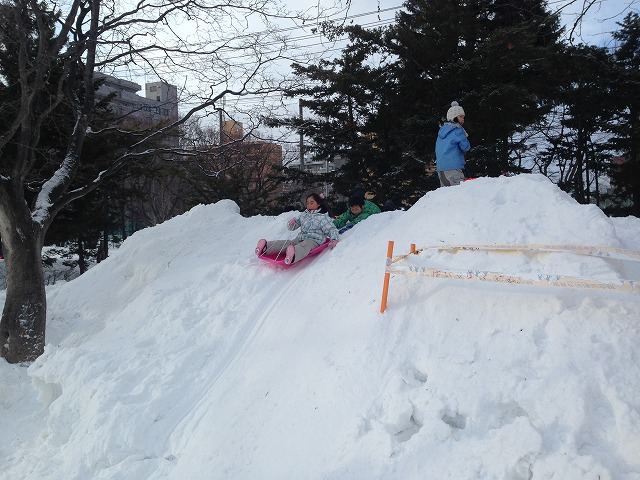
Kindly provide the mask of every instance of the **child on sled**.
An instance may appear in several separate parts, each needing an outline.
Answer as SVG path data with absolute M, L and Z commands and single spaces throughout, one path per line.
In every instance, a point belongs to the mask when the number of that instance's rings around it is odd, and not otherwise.
M 307 256 L 312 249 L 322 244 L 329 238 L 329 248 L 334 248 L 338 241 L 338 231 L 326 212 L 321 197 L 315 193 L 311 193 L 306 200 L 306 210 L 296 217 L 290 218 L 287 223 L 288 229 L 292 231 L 299 228 L 300 232 L 294 239 L 269 241 L 262 239 L 257 243 L 256 254 L 259 256 L 277 253 L 285 250 L 285 264 L 292 264 Z

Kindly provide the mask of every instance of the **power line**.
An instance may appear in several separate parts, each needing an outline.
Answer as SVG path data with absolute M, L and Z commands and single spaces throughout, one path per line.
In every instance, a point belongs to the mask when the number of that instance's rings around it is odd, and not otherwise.
M 347 21 L 366 16 L 377 15 L 379 20 L 379 14 L 385 12 L 398 10 L 402 8 L 401 4 L 400 6 L 391 7 L 384 9 L 346 16 L 340 19 L 330 20 L 331 16 L 337 16 L 338 14 L 330 15 L 326 20 L 307 25 L 295 25 L 291 27 L 279 28 L 248 33 L 240 35 L 235 35 L 231 37 L 223 37 L 215 40 L 223 44 L 229 44 L 230 46 L 225 48 L 233 49 L 238 48 L 230 45 L 232 42 L 244 39 L 249 39 L 264 36 L 271 36 L 304 29 L 313 28 L 317 28 L 317 25 L 328 24 L 335 24 L 344 23 Z M 189 45 L 192 47 L 207 47 L 211 42 L 196 42 Z M 386 21 L 393 22 L 393 19 Z M 314 35 L 313 31 L 310 35 Z M 278 43 L 278 40 L 273 41 Z
M 286 59 L 294 61 L 302 62 L 309 56 L 313 57 L 342 50 L 343 49 L 338 47 L 313 51 L 304 50 L 310 48 L 324 45 L 328 42 L 320 41 L 315 43 L 294 46 L 294 54 L 286 55 Z M 188 60 L 189 54 L 171 54 L 171 60 L 173 65 L 169 66 L 157 65 L 155 71 L 163 74 L 163 68 L 170 68 L 170 72 L 164 72 L 173 74 L 186 73 L 192 71 L 195 65 L 188 69 L 177 70 L 173 67 L 178 64 L 180 59 Z M 371 28 L 385 26 L 394 22 L 391 20 L 371 22 L 360 26 L 364 28 Z M 147 71 L 126 66 L 126 70 L 129 75 L 136 76 L 143 76 L 147 74 Z M 253 54 L 244 53 L 239 55 L 227 57 L 223 60 L 230 61 L 246 58 L 254 58 Z M 234 67 L 246 67 L 255 65 L 255 62 L 234 63 Z M 334 45 L 348 41 L 348 37 L 344 36 L 343 37 L 329 42 Z M 146 60 L 150 62 L 164 60 L 168 57 L 166 55 L 162 57 L 148 57 Z M 271 51 L 261 52 L 267 55 L 280 54 L 280 50 L 269 50 Z M 317 37 L 317 34 L 298 37 L 296 39 L 312 39 Z M 211 66 L 208 59 L 202 59 L 197 63 L 206 63 L 207 67 Z M 270 46 L 275 45 L 279 42 L 274 41 L 272 42 L 266 42 L 263 46 Z

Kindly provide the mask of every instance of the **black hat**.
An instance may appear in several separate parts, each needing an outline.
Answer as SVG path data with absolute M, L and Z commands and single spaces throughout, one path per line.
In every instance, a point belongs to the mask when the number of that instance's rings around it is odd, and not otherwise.
M 365 201 L 364 196 L 359 194 L 354 194 L 356 195 L 352 195 L 349 199 L 349 206 L 351 207 L 357 205 L 361 207 L 363 207 Z

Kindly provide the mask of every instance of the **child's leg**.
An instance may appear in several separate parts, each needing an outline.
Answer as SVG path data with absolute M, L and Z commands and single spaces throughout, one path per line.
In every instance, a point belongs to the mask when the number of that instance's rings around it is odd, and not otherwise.
M 295 254 L 294 263 L 300 260 L 308 255 L 311 250 L 319 245 L 319 243 L 313 240 L 305 240 L 301 242 L 296 244 L 295 245 Z
M 267 241 L 267 248 L 264 254 L 276 254 L 280 253 L 284 257 L 287 246 L 293 242 L 290 240 L 278 240 L 274 241 Z

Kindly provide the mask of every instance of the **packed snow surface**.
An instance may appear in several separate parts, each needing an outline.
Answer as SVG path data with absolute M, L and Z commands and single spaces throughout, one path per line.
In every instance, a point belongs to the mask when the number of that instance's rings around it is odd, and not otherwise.
M 388 241 L 394 240 L 394 256 L 409 253 L 410 245 L 489 244 L 563 244 L 640 249 L 640 219 L 606 217 L 596 206 L 579 204 L 542 176 L 524 176 L 478 180 L 430 192 L 408 210 L 376 214 L 343 235 L 337 247 L 289 269 L 268 265 L 252 252 L 258 239 L 287 238 L 286 220 L 295 213 L 244 218 L 231 200 L 198 207 L 165 223 L 133 234 L 111 257 L 71 282 L 50 288 L 46 353 L 29 367 L 0 363 L 0 479 L 61 479 L 398 480 L 556 479 L 640 480 L 640 292 L 558 288 L 397 275 L 391 277 L 387 311 L 379 313 Z M 411 260 L 440 268 L 483 270 L 519 275 L 558 274 L 610 282 L 640 279 L 639 262 L 558 252 L 424 251 Z

